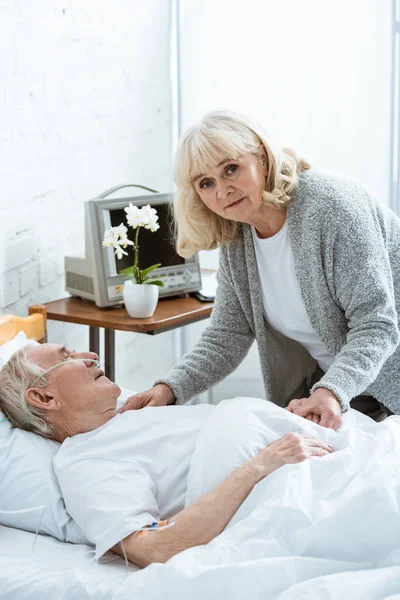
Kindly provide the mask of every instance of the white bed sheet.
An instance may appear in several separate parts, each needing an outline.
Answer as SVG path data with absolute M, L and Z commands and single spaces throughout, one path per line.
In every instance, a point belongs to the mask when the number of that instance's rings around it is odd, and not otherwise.
M 219 404 L 204 425 L 197 441 L 188 479 L 187 503 L 191 503 L 218 484 L 230 472 L 271 441 L 290 431 L 312 434 L 332 445 L 336 452 L 323 458 L 314 458 L 295 465 L 286 465 L 258 483 L 241 506 L 224 531 L 207 545 L 194 547 L 176 555 L 165 564 L 153 564 L 128 578 L 116 592 L 113 600 L 158 600 L 166 598 L 176 600 L 330 600 L 400 600 L 400 417 L 391 417 L 379 424 L 353 410 L 344 415 L 344 425 L 340 432 L 328 430 L 261 400 L 240 398 Z
M 141 571 L 108 552 L 100 563 L 95 563 L 91 547 L 65 544 L 46 536 L 39 536 L 32 558 L 33 534 L 0 526 L 0 600 L 157 600 L 168 598 L 175 600 L 200 600 L 208 599 L 241 600 L 385 600 L 400 600 L 400 510 L 400 417 L 392 417 L 378 424 L 352 410 L 346 414 L 342 433 L 336 434 L 284 412 L 271 404 L 265 426 L 272 426 L 274 435 L 279 437 L 289 430 L 317 433 L 341 451 L 323 459 L 317 459 L 279 470 L 256 486 L 225 531 L 208 545 L 185 550 L 164 564 L 154 564 Z M 249 435 L 254 423 L 250 417 L 244 420 L 242 405 L 233 402 L 220 407 L 202 430 L 192 462 L 188 485 L 188 502 L 192 502 L 218 483 L 249 450 L 248 441 L 265 444 L 263 427 L 258 428 L 260 435 Z M 268 406 L 263 402 L 246 398 L 246 407 L 258 413 Z M 237 419 L 230 413 L 237 405 Z M 314 470 L 321 476 L 312 477 Z M 331 497 L 339 490 L 334 502 Z M 327 470 L 324 463 L 331 463 Z
M 100 562 L 93 561 L 93 548 L 85 545 L 74 545 L 61 542 L 50 536 L 38 535 L 32 556 L 32 551 L 35 535 L 21 530 L 0 526 L 0 600 L 110 600 L 128 576 L 139 570 L 131 564 L 125 565 L 124 560 L 111 552 L 107 553 Z

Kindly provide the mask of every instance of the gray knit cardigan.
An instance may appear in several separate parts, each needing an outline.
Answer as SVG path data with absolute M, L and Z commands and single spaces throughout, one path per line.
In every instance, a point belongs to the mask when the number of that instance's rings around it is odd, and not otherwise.
M 307 312 L 313 328 L 335 359 L 325 375 L 319 368 L 316 362 L 302 345 L 273 329 L 264 317 L 260 283 L 250 226 L 243 224 L 238 241 L 221 247 L 217 294 L 210 322 L 192 351 L 163 378 L 157 381 L 167 383 L 173 390 L 179 404 L 211 387 L 231 373 L 241 363 L 255 338 L 258 346 L 266 398 L 281 406 L 286 406 L 291 399 L 307 396 L 318 387 L 329 389 L 338 397 L 345 411 L 351 399 L 364 392 L 371 394 L 396 414 L 400 414 L 400 351 L 397 318 L 400 307 L 400 219 L 387 207 L 374 199 L 359 182 L 326 172 L 309 170 L 299 176 L 287 214 L 288 226 L 295 262 L 296 273 Z

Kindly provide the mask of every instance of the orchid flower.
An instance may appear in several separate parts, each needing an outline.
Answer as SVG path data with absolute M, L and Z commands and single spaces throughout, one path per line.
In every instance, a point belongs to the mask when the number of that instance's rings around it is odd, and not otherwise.
M 140 228 L 142 227 L 153 232 L 157 231 L 160 227 L 158 219 L 157 211 L 148 204 L 140 208 L 130 203 L 125 209 L 127 223 L 135 231 L 135 243 L 128 239 L 128 228 L 122 223 L 105 231 L 103 241 L 103 247 L 113 247 L 118 260 L 129 253 L 124 250 L 129 245 L 133 246 L 134 254 L 134 262 L 133 266 L 123 269 L 119 272 L 126 275 L 133 275 L 136 282 L 140 284 L 147 283 L 163 286 L 163 281 L 156 279 L 152 279 L 147 276 L 161 264 L 156 264 L 143 269 L 139 269 L 139 249 L 138 240 Z

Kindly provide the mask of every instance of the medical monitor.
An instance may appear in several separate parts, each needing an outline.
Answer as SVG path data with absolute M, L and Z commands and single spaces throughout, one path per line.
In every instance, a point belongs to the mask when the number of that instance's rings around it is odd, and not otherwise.
M 156 263 L 162 264 L 152 273 L 152 277 L 163 280 L 165 286 L 158 289 L 160 297 L 178 295 L 201 290 L 201 279 L 199 263 L 197 256 L 187 259 L 180 257 L 177 253 L 173 243 L 171 232 L 171 216 L 169 208 L 172 195 L 159 193 L 154 194 L 110 199 L 105 197 L 110 191 L 94 199 L 85 202 L 85 257 L 65 257 L 66 289 L 71 295 L 93 300 L 99 308 L 123 304 L 122 293 L 124 281 L 129 278 L 120 271 L 133 264 L 134 254 L 132 247 L 128 246 L 125 250 L 129 254 L 118 260 L 112 247 L 103 247 L 104 232 L 111 227 L 120 225 L 122 223 L 128 227 L 128 238 L 134 241 L 134 230 L 127 225 L 124 208 L 130 203 L 139 207 L 149 204 L 157 210 L 160 228 L 154 233 L 142 227 L 139 234 L 140 268 L 145 268 Z

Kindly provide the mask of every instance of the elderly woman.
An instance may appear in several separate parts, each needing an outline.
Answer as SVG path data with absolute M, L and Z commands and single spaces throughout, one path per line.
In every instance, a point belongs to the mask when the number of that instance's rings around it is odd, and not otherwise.
M 277 148 L 258 124 L 238 114 L 216 111 L 208 115 L 197 125 L 188 130 L 181 140 L 176 157 L 175 179 L 177 187 L 174 204 L 178 254 L 187 257 L 200 250 L 220 248 L 219 283 L 211 321 L 193 350 L 150 390 L 128 399 L 125 409 L 181 403 L 213 386 L 233 371 L 245 357 L 253 341 L 257 340 L 266 398 L 324 426 L 336 428 L 341 424 L 341 413 L 351 405 L 377 418 L 381 418 L 380 402 L 396 414 L 400 413 L 400 360 L 398 318 L 400 303 L 400 219 L 385 206 L 376 201 L 359 182 L 335 174 L 314 170 L 291 150 Z
M 97 559 L 110 549 L 120 554 L 124 552 L 132 562 L 143 567 L 153 562 L 164 562 L 184 549 L 211 541 L 223 530 L 257 483 L 282 466 L 291 463 L 299 463 L 312 456 L 327 456 L 332 450 L 324 441 L 307 434 L 290 433 L 295 416 L 285 414 L 287 434 L 265 445 L 259 442 L 257 451 L 241 460 L 215 488 L 184 508 L 189 467 L 201 427 L 216 408 L 209 405 L 186 407 L 180 406 L 116 414 L 116 407 L 120 388 L 105 376 L 98 363 L 98 356 L 92 353 L 77 353 L 55 344 L 43 344 L 18 350 L 0 371 L 0 409 L 15 426 L 61 442 L 54 464 L 68 512 L 96 548 Z M 260 401 L 259 417 L 266 413 L 266 403 Z

